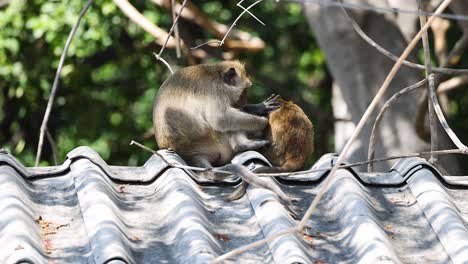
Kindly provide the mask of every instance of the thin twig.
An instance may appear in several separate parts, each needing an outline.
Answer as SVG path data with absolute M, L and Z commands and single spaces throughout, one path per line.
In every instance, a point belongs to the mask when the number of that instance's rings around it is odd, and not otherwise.
M 174 29 L 178 23 L 178 21 L 183 10 L 186 4 L 187 0 L 184 0 L 178 14 L 173 23 L 169 31 L 165 41 L 160 50 L 158 54 L 158 57 L 161 57 L 162 54 L 174 30 Z
M 181 57 L 180 41 L 179 28 L 177 23 L 175 26 L 174 32 L 176 40 L 176 55 L 178 59 Z M 176 15 L 175 4 L 175 0 L 171 0 L 171 8 L 173 23 L 175 23 Z
M 365 165 L 370 163 L 374 163 L 398 159 L 413 157 L 421 157 L 425 156 L 429 154 L 439 155 L 454 154 L 463 154 L 468 155 L 468 149 L 463 150 L 457 149 L 446 149 L 448 150 L 443 150 L 419 152 L 399 155 L 369 160 L 361 161 L 348 164 L 340 165 L 338 167 L 339 169 L 348 168 Z M 215 169 L 204 168 L 185 165 L 175 164 L 169 161 L 161 154 L 137 142 L 132 140 L 129 145 L 134 145 L 139 147 L 161 158 L 164 163 L 173 168 L 185 169 L 190 170 L 202 172 L 211 171 L 219 172 L 225 174 L 232 174 L 232 172 Z M 290 177 L 302 175 L 306 175 L 311 173 L 327 171 L 331 170 L 334 167 L 328 167 L 326 168 L 312 169 L 308 170 L 292 172 L 278 173 L 256 173 L 256 176 L 261 177 Z
M 241 0 L 241 1 L 237 3 L 237 6 L 244 10 L 255 19 L 262 25 L 265 26 L 265 23 L 262 21 L 247 9 L 243 6 L 241 5 L 244 0 Z
M 468 155 L 468 149 L 463 150 L 457 149 L 449 149 L 445 150 L 427 151 L 405 154 L 397 155 L 369 160 L 361 161 L 348 164 L 339 165 L 337 169 L 342 169 L 365 165 L 374 163 L 406 158 L 415 157 L 423 157 L 429 155 L 440 155 L 459 154 Z M 256 175 L 259 177 L 290 177 L 310 174 L 311 173 L 329 171 L 334 167 L 328 167 L 324 168 L 320 168 L 294 172 L 280 173 L 257 173 Z
M 421 99 L 418 105 L 418 109 L 416 112 L 415 125 L 416 131 L 419 137 L 423 139 L 427 139 L 428 135 L 425 128 L 425 117 L 427 112 L 428 106 L 427 108 L 428 100 L 427 91 L 424 91 L 424 93 L 421 97 Z M 466 48 L 468 45 L 468 32 L 465 32 L 462 36 L 456 43 L 450 52 L 447 56 L 447 58 L 443 60 L 443 64 L 440 65 L 443 67 L 447 67 L 451 65 L 456 65 L 459 61 Z M 438 76 L 435 79 L 435 86 L 437 87 L 439 83 L 440 83 L 446 79 L 446 76 Z
M 435 72 L 447 74 L 466 74 L 468 71 L 468 69 L 448 69 L 446 65 L 452 65 L 458 62 L 465 48 L 468 44 L 468 33 L 464 33 L 463 35 L 457 42 L 445 61 L 443 62 L 446 64 L 438 68 L 431 68 Z M 357 33 L 367 42 L 374 47 L 384 55 L 388 57 L 393 60 L 396 60 L 396 56 L 386 50 L 380 46 L 364 33 L 364 32 L 357 23 L 348 13 L 344 7 L 341 7 L 343 12 L 350 22 Z M 422 103 L 418 109 L 416 116 L 416 130 L 420 136 L 424 137 L 425 136 L 419 133 L 423 133 L 424 129 L 424 119 L 428 103 L 426 94 L 423 97 Z M 425 66 L 406 61 L 402 62 L 408 66 L 419 69 L 425 70 Z M 456 140 L 453 131 L 451 133 L 446 130 L 446 132 L 454 137 L 452 140 Z M 442 112 L 441 110 L 438 115 L 439 121 L 441 119 L 439 116 Z M 423 14 L 427 14 L 427 12 L 420 12 Z M 461 142 L 459 139 L 458 141 L 460 144 Z M 443 126 L 445 130 L 445 126 L 443 125 Z
M 213 37 L 221 39 L 224 35 L 228 28 L 229 27 L 212 20 L 208 17 L 202 12 L 192 2 L 188 1 L 185 8 L 183 13 L 181 13 L 181 17 L 196 24 L 212 33 L 215 36 Z M 259 37 L 251 35 L 250 33 L 240 30 L 232 31 L 230 37 L 225 41 L 225 45 L 231 50 L 241 50 L 249 52 L 255 52 L 260 50 L 264 48 L 265 44 Z M 163 3 L 163 0 L 151 0 L 155 3 L 167 9 L 169 7 Z M 181 5 L 176 3 L 175 6 L 176 11 L 180 10 Z M 219 41 L 214 42 L 217 43 L 216 48 L 219 44 Z M 197 56 L 197 52 L 192 55 Z M 216 47 L 214 46 L 210 45 L 210 47 Z M 207 43 L 211 44 L 212 42 Z
M 154 53 L 153 53 L 156 59 L 161 61 L 168 68 L 172 75 L 174 72 L 172 68 L 168 62 L 164 59 L 161 56 L 172 34 L 178 23 L 178 21 L 183 10 L 187 1 L 188 0 L 184 0 L 175 20 L 174 20 L 172 25 L 165 40 L 163 45 L 162 45 L 160 50 L 158 54 Z
M 432 75 L 432 71 L 430 51 L 427 30 L 422 37 L 424 58 L 425 68 L 425 75 L 428 80 L 428 91 L 435 91 L 434 78 L 429 78 L 430 75 Z M 429 116 L 430 132 L 430 151 L 437 149 L 437 123 L 435 119 L 435 115 L 433 107 L 433 104 L 428 101 Z M 426 22 L 426 17 L 420 14 L 419 18 L 421 28 Z M 422 0 L 418 0 L 419 11 L 424 11 L 423 4 Z M 430 162 L 434 164 L 438 161 L 435 156 L 431 154 L 430 158 Z
M 401 66 L 403 61 L 406 59 L 421 37 L 423 33 L 427 30 L 434 19 L 432 16 L 428 21 L 415 36 L 406 48 L 387 76 L 385 80 L 355 128 L 351 136 L 348 140 L 342 151 L 338 157 L 335 165 L 330 172 L 328 176 L 310 205 L 297 227 L 287 232 L 285 231 L 280 235 L 275 235 L 267 237 L 264 239 L 242 247 L 242 250 L 237 249 L 236 254 L 247 251 L 271 241 L 281 236 L 304 229 L 307 222 L 331 183 L 334 179 L 339 165 L 344 159 L 347 153 L 361 131 L 363 127 L 378 104 L 398 70 Z M 444 0 L 434 14 L 439 14 L 450 4 L 451 0 Z M 229 252 L 220 256 L 213 261 L 217 263 L 219 259 L 224 259 L 225 255 L 230 254 Z
M 227 37 L 243 14 L 247 12 L 254 6 L 263 1 L 264 0 L 257 0 L 257 1 L 248 6 L 247 8 L 243 8 L 243 13 L 242 11 L 231 25 L 225 34 L 221 41 L 217 40 L 214 40 L 206 42 L 191 48 L 191 49 L 195 49 L 211 43 L 218 43 L 220 47 L 221 46 L 223 45 Z
M 340 164 L 344 159 L 347 153 L 359 134 L 372 113 L 377 106 L 403 62 L 414 48 L 424 32 L 426 32 L 430 25 L 433 21 L 435 17 L 431 17 L 427 22 L 414 37 L 405 49 L 389 73 L 372 101 L 366 110 L 340 154 L 337 160 L 337 164 Z M 307 221 L 318 204 L 328 186 L 334 178 L 338 166 L 334 166 L 330 173 L 330 175 L 306 212 L 299 225 L 300 229 L 304 227 Z M 450 4 L 451 0 L 444 0 L 434 13 L 439 14 Z
M 174 74 L 174 72 L 172 68 L 168 62 L 160 56 L 157 54 L 153 52 L 153 54 L 157 60 L 159 60 L 165 64 L 165 65 L 169 70 L 172 73 L 170 74 Z
M 190 49 L 194 50 L 192 49 L 197 49 L 203 46 L 211 44 L 218 44 L 221 42 L 218 40 L 211 40 L 206 42 L 205 42 L 198 45 L 190 48 Z
M 438 88 L 437 92 L 438 94 L 445 93 L 452 90 L 464 85 L 467 85 L 468 83 L 468 75 L 462 75 L 464 76 L 460 76 L 454 77 L 448 80 L 441 83 Z
M 371 46 L 373 47 L 382 54 L 392 60 L 396 62 L 398 60 L 398 56 L 395 55 L 381 46 L 373 40 L 366 34 L 355 20 L 350 15 L 347 10 L 343 7 L 341 7 L 343 12 L 348 20 L 351 24 L 358 35 L 363 39 Z M 463 74 L 468 74 L 468 69 L 454 69 L 443 67 L 433 67 L 433 71 L 438 73 L 450 75 Z M 406 66 L 420 70 L 425 70 L 425 66 L 423 65 L 404 60 L 403 63 Z
M 246 251 L 250 250 L 250 249 L 258 247 L 269 242 L 273 239 L 289 234 L 297 232 L 299 232 L 300 231 L 295 228 L 291 228 L 284 230 L 277 233 L 268 237 L 246 245 L 235 249 L 229 252 L 218 257 L 211 262 L 211 264 L 218 263 L 219 263 L 233 257 L 234 256 Z
M 467 148 L 467 146 L 463 144 L 456 134 L 453 131 L 450 127 L 446 120 L 437 97 L 436 91 L 431 89 L 429 92 L 430 92 L 430 98 L 434 107 L 435 112 L 438 118 L 440 123 L 445 131 L 452 141 L 459 149 L 463 150 Z M 434 78 L 434 76 L 430 74 L 429 78 Z
M 57 150 L 55 142 L 48 128 L 46 128 L 46 136 L 48 140 L 51 147 L 53 159 L 54 161 L 54 165 L 56 166 L 58 165 Z
M 327 6 L 338 7 L 342 6 L 348 9 L 363 10 L 378 12 L 385 12 L 393 14 L 409 14 L 417 16 L 421 15 L 438 17 L 455 20 L 464 21 L 468 21 L 468 15 L 460 15 L 445 13 L 437 14 L 434 12 L 421 12 L 416 10 L 397 8 L 391 7 L 377 6 L 369 4 L 361 4 L 357 0 L 356 3 L 344 3 L 340 0 L 282 0 L 282 2 L 288 2 L 311 3 L 316 4 L 322 6 Z M 454 4 L 459 2 L 457 0 Z M 276 1 L 279 2 L 279 0 Z M 360 1 L 361 2 L 365 1 Z
M 67 38 L 64 49 L 61 55 L 52 87 L 45 113 L 41 125 L 37 151 L 35 163 L 35 166 L 38 166 L 41 156 L 44 140 L 44 135 L 46 131 L 48 122 L 51 112 L 53 104 L 58 87 L 59 80 L 60 76 L 68 49 L 79 25 L 82 18 L 94 0 L 89 0 L 85 5 L 81 11 Z
M 377 116 L 372 128 L 370 137 L 368 153 L 368 160 L 374 159 L 375 154 L 376 132 L 385 113 L 401 96 L 418 88 L 421 88 L 427 81 L 427 79 L 423 79 L 417 83 L 407 87 L 399 91 L 392 96 L 384 105 Z M 373 163 L 371 162 L 368 166 L 368 172 L 373 172 Z
M 246 8 L 242 9 L 244 10 L 236 19 L 225 34 L 225 35 L 221 41 L 220 44 L 220 46 L 224 44 L 225 39 L 227 38 L 229 34 L 237 23 L 240 18 L 241 18 L 243 14 L 247 12 L 254 6 L 263 1 L 264 0 L 258 0 L 250 5 Z
M 430 91 L 429 96 L 440 124 L 454 144 L 461 149 L 467 148 L 453 131 L 446 120 L 440 105 L 435 89 Z M 451 64 L 455 64 L 459 62 L 460 58 L 468 44 L 468 34 L 466 31 L 463 36 L 459 39 L 445 61 L 447 65 Z M 420 105 L 416 117 L 416 125 L 422 124 L 425 116 L 425 111 L 427 108 L 424 103 L 428 96 L 424 96 L 425 100 L 422 101 L 424 105 Z M 433 74 L 429 76 L 429 79 L 435 79 Z M 439 83 L 441 79 L 437 78 L 437 81 L 433 81 L 436 83 Z

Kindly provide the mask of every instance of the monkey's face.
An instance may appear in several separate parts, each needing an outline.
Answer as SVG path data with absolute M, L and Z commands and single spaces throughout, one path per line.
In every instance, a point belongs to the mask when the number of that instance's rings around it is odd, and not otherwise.
M 233 97 L 232 99 L 233 103 L 237 106 L 242 106 L 246 104 L 247 98 L 247 88 L 253 84 L 247 76 L 244 69 L 236 69 L 235 67 L 231 67 L 223 73 L 223 81 L 225 85 L 230 91 Z

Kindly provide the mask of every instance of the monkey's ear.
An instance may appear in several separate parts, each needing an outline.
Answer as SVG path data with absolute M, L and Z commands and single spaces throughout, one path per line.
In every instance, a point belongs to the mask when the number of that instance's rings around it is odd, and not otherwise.
M 236 71 L 235 69 L 231 67 L 229 70 L 224 73 L 223 78 L 224 82 L 229 85 L 235 85 L 235 78 L 237 75 Z

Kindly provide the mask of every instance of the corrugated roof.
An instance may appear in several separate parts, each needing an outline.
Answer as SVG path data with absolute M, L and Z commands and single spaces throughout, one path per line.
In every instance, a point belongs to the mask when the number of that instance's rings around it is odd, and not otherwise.
M 223 253 L 291 227 L 297 224 L 284 204 L 270 191 L 259 188 L 249 187 L 245 196 L 236 202 L 228 202 L 223 199 L 234 190 L 240 179 L 234 176 L 221 183 L 211 183 L 187 171 L 169 167 L 155 154 L 142 167 L 109 166 L 92 148 L 80 147 L 69 153 L 68 158 L 61 167 L 27 168 L 10 155 L 0 153 L 0 263 L 207 263 Z M 370 174 L 358 173 L 350 169 L 341 169 L 308 223 L 307 234 L 285 236 L 265 245 L 237 256 L 231 261 L 237 263 L 359 263 L 468 263 L 468 177 L 443 177 L 423 159 L 412 158 L 400 161 L 387 173 Z M 300 217 L 315 196 L 327 175 L 327 171 L 274 180 L 288 195 L 300 199 L 293 209 Z M 233 162 L 244 164 L 252 168 L 268 162 L 257 152 L 246 152 L 236 157 Z M 327 168 L 333 163 L 334 155 L 325 155 L 313 166 Z M 173 153 L 159 151 L 165 158 L 175 162 L 184 163 Z

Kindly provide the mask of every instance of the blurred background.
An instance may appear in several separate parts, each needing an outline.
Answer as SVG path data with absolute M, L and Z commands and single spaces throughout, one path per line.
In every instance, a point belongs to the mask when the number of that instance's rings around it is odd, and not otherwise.
M 217 30 L 224 32 L 242 11 L 235 1 L 190 1 L 178 25 L 183 46 L 181 57 L 177 58 L 174 46 L 168 45 L 162 56 L 176 69 L 193 64 L 215 62 L 225 59 L 238 59 L 245 62 L 254 82 L 249 95 L 249 102 L 259 102 L 274 92 L 299 104 L 314 122 L 316 150 L 310 163 L 325 153 L 339 151 L 394 63 L 375 50 L 358 36 L 339 8 L 309 1 L 305 3 L 263 1 L 250 10 L 264 22 L 265 27 L 248 14 L 243 14 L 224 46 L 208 45 L 195 49 L 189 48 L 209 40 L 222 38 Z M 170 74 L 167 68 L 152 55 L 159 52 L 161 42 L 127 17 L 114 1 L 95 0 L 83 18 L 69 50 L 61 76 L 58 92 L 48 125 L 49 132 L 55 142 L 58 163 L 62 164 L 67 153 L 78 146 L 87 145 L 96 150 L 109 164 L 124 165 L 142 165 L 151 154 L 128 144 L 133 139 L 153 149 L 158 149 L 152 131 L 152 104 L 158 88 Z M 40 126 L 44 114 L 58 62 L 70 29 L 76 21 L 85 1 L 1 0 L 0 5 L 0 148 L 6 149 L 27 166 L 34 165 Z M 422 90 L 407 97 L 387 114 L 378 136 L 377 157 L 428 150 L 427 138 L 417 133 L 414 123 Z M 398 56 L 419 27 L 419 18 L 415 14 L 400 15 L 396 12 L 377 12 L 370 10 L 354 9 L 348 11 L 373 39 Z M 464 84 L 443 94 L 444 110 L 449 122 L 456 133 L 466 142 L 468 138 L 468 95 Z M 157 27 L 169 31 L 173 21 L 170 1 L 131 1 L 132 5 Z M 466 31 L 459 20 L 440 19 L 448 27 L 443 33 L 445 52 L 432 48 L 432 63 L 437 66 Z M 392 84 L 387 99 L 395 92 L 424 78 L 424 71 L 404 68 Z M 371 121 L 354 149 L 350 160 L 366 160 Z M 405 8 L 417 11 L 417 1 L 365 1 L 369 6 Z M 51 145 L 46 139 L 40 165 L 54 165 L 54 159 Z M 455 68 L 468 68 L 468 54 L 464 52 L 455 65 L 449 65 Z M 420 44 L 409 60 L 418 63 L 424 63 Z M 430 47 L 436 45 L 435 34 L 430 31 Z M 461 161 L 453 157 L 454 167 L 460 167 Z M 243 6 L 249 6 L 254 1 L 244 1 Z M 437 0 L 426 8 L 436 8 Z M 455 13 L 453 8 L 446 13 Z

